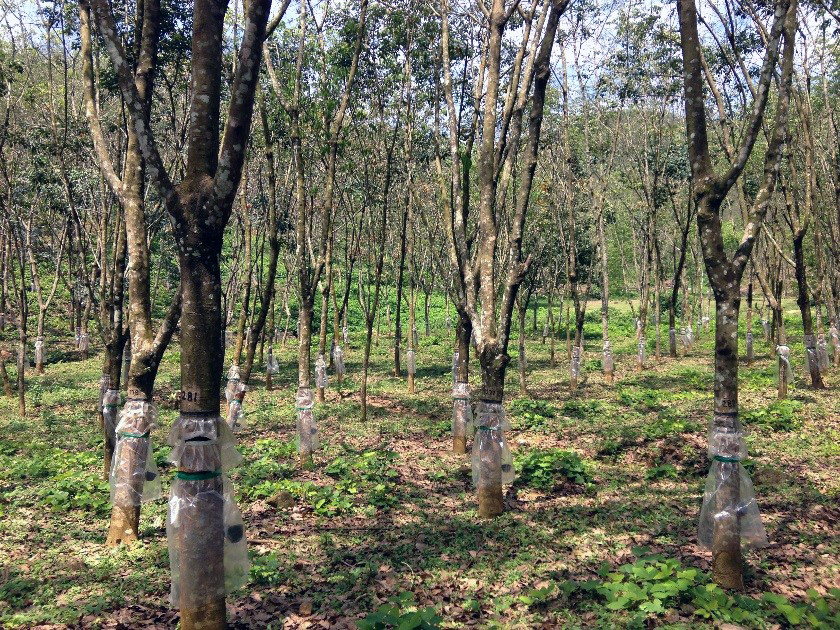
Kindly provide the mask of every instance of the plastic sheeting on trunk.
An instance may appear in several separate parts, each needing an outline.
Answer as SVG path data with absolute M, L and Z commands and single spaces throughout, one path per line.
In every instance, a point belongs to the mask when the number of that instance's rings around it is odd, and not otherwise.
M 327 364 L 323 354 L 319 354 L 315 363 L 316 385 L 319 388 L 325 389 L 328 385 Z
M 299 447 L 298 449 L 300 454 L 310 454 L 319 448 L 319 444 L 318 433 L 316 421 L 313 413 L 313 399 L 311 389 L 302 387 L 298 389 L 296 399 L 296 409 L 298 413 L 297 422 L 297 428 L 299 439 Z
M 510 430 L 511 426 L 505 415 L 502 404 L 480 401 L 477 406 L 476 430 L 471 459 L 473 484 L 480 489 L 484 486 L 513 483 L 515 477 L 512 456 L 503 432 Z
M 170 459 L 178 468 L 170 493 L 167 522 L 167 533 L 172 583 L 170 597 L 173 607 L 189 606 L 195 608 L 245 584 L 249 574 L 249 565 L 243 520 L 233 497 L 233 488 L 225 473 L 243 460 L 236 449 L 234 438 L 227 424 L 216 414 L 189 414 L 180 416 L 170 431 L 169 440 L 173 448 Z M 213 569 L 207 565 L 207 557 L 219 557 L 207 551 L 222 545 L 223 576 L 209 576 L 207 582 L 213 592 L 203 592 L 194 588 L 195 581 L 186 590 L 182 584 L 182 577 L 194 580 L 208 577 L 202 573 Z M 181 598 L 188 593 L 193 600 L 185 603 Z
M 747 453 L 743 430 L 736 412 L 728 414 L 716 413 L 710 425 L 709 436 L 709 452 L 712 462 L 705 486 L 698 531 L 698 540 L 701 546 L 712 550 L 716 540 L 721 541 L 737 536 L 742 547 L 753 548 L 767 545 L 767 536 L 761 520 L 752 484 L 749 475 L 740 462 L 746 457 Z
M 472 407 L 470 401 L 470 387 L 468 383 L 457 382 L 452 388 L 453 408 L 452 431 L 454 436 L 469 436 L 473 428 L 473 416 Z
M 343 359 L 343 353 L 342 349 L 340 345 L 336 345 L 333 350 L 333 356 L 334 368 L 336 375 L 341 376 L 345 375 L 345 365 Z
M 603 341 L 602 360 L 602 369 L 604 373 L 609 374 L 614 372 L 614 359 L 612 354 L 609 340 Z
M 406 355 L 407 367 L 408 373 L 412 375 L 416 374 L 416 357 L 413 349 L 408 350 Z
M 780 378 L 780 372 L 783 367 L 786 377 L 786 383 L 792 383 L 793 379 L 793 374 L 790 356 L 790 348 L 786 345 L 780 345 L 776 347 L 776 351 L 778 358 L 776 373 L 777 381 L 778 386 Z
M 227 375 L 227 381 L 225 389 L 225 397 L 228 404 L 232 401 L 235 396 L 238 385 L 240 381 L 240 370 L 238 365 L 234 364 L 229 368 Z
M 121 507 L 138 506 L 142 503 L 158 499 L 161 495 L 161 483 L 149 435 L 157 426 L 157 409 L 154 403 L 140 400 L 128 400 L 124 406 L 116 430 L 117 440 L 109 476 L 112 503 Z M 108 390 L 106 397 L 115 391 L 117 401 L 120 394 L 114 390 Z

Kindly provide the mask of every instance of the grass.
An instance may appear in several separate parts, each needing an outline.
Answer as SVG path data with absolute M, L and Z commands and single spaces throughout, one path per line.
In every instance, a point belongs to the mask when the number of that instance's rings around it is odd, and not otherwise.
M 740 368 L 740 405 L 749 435 L 750 471 L 772 547 L 748 554 L 747 592 L 736 596 L 708 589 L 709 554 L 697 547 L 695 531 L 707 466 L 705 433 L 713 399 L 712 331 L 704 331 L 688 358 L 654 360 L 654 330 L 648 330 L 648 369 L 636 374 L 632 322 L 625 304 L 616 304 L 612 330 L 617 382 L 607 386 L 598 371 L 600 319 L 594 306 L 587 319 L 586 374 L 577 391 L 569 391 L 565 341 L 557 343 L 557 368 L 549 368 L 549 344 L 541 342 L 543 314 L 527 343 L 529 396 L 519 397 L 515 360 L 508 372 L 508 410 L 514 429 L 507 435 L 519 477 L 507 494 L 507 512 L 491 523 L 478 520 L 467 458 L 450 454 L 451 333 L 444 327 L 440 301 L 434 300 L 431 337 L 419 321 L 417 394 L 408 396 L 404 380 L 392 376 L 392 339 L 383 332 L 372 356 L 369 422 L 361 423 L 357 392 L 362 339 L 357 333 L 344 353 L 349 376 L 341 392 L 330 386 L 327 403 L 316 408 L 322 445 L 311 471 L 297 468 L 293 403 L 296 366 L 293 346 L 275 349 L 281 367 L 272 392 L 265 391 L 260 367 L 245 403 L 246 423 L 237 437 L 244 460 L 231 474 L 245 522 L 252 564 L 250 585 L 229 597 L 231 625 L 238 628 L 299 627 L 303 624 L 428 627 L 639 627 L 710 628 L 724 621 L 751 627 L 833 627 L 840 558 L 840 408 L 838 371 L 827 374 L 828 391 L 812 391 L 803 379 L 804 347 L 791 310 L 788 329 L 796 375 L 788 401 L 775 401 L 774 368 L 763 341 L 756 339 L 756 364 Z M 0 398 L 0 626 L 11 628 L 57 623 L 92 628 L 117 621 L 130 628 L 149 622 L 174 626 L 178 614 L 168 609 L 168 562 L 165 531 L 166 500 L 142 506 L 141 543 L 112 550 L 103 546 L 108 520 L 108 488 L 101 475 L 101 440 L 95 409 L 101 360 L 75 361 L 73 347 L 54 330 L 49 352 L 70 360 L 50 363 L 44 376 L 27 375 L 27 417 L 18 419 L 16 398 Z M 160 421 L 153 440 L 166 491 L 171 475 L 164 438 L 177 413 L 160 401 Z M 157 384 L 178 389 L 177 347 L 165 355 Z

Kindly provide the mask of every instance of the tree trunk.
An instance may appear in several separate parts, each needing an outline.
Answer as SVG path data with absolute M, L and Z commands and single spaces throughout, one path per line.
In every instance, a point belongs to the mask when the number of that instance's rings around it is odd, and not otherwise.
M 743 590 L 743 565 L 741 551 L 739 516 L 729 508 L 740 503 L 740 454 L 720 453 L 727 459 L 735 457 L 737 461 L 718 461 L 718 489 L 716 498 L 720 517 L 715 519 L 712 549 L 713 560 L 712 569 L 715 582 L 725 588 Z M 740 295 L 736 284 L 716 300 L 715 379 L 714 417 L 712 435 L 717 430 L 723 431 L 735 427 L 738 419 L 738 328 Z M 713 443 L 709 448 L 718 449 Z
M 802 316 L 807 365 L 811 379 L 812 387 L 816 389 L 824 389 L 825 387 L 820 371 L 810 303 L 805 264 L 803 241 L 805 234 L 805 230 L 800 230 L 794 237 L 793 242 L 795 269 L 798 291 L 797 303 Z
M 518 364 L 519 386 L 519 396 L 524 398 L 528 396 L 526 377 L 526 372 L 527 368 L 525 350 L 525 324 L 527 305 L 523 305 L 518 308 L 519 337 L 518 344 Z
M 480 470 L 478 490 L 479 517 L 492 518 L 501 514 L 504 510 L 504 503 L 502 487 L 502 451 L 501 440 L 497 439 L 496 432 L 502 433 L 502 429 L 494 424 L 483 424 L 488 421 L 483 418 L 482 411 L 488 413 L 494 404 L 501 407 L 503 401 L 505 373 L 509 357 L 485 347 L 479 356 L 482 373 L 482 384 L 477 421 L 477 432 L 481 434 L 476 436 L 476 440 L 482 440 L 478 447 L 480 464 Z M 489 415 L 492 423 L 493 416 L 491 411 Z M 486 435 L 491 439 L 482 439 Z
M 472 322 L 466 314 L 459 311 L 456 329 L 455 350 L 458 359 L 455 365 L 454 388 L 461 384 L 461 388 L 464 392 L 466 400 L 455 399 L 453 413 L 455 417 L 453 424 L 453 452 L 457 454 L 466 454 L 466 427 L 469 411 L 468 406 L 470 406 L 468 385 L 469 381 L 469 365 L 470 339 L 472 335 Z

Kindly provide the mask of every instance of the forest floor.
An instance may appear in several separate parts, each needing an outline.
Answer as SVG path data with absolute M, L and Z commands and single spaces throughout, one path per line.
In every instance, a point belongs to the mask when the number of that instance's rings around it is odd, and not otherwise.
M 505 403 L 514 428 L 508 435 L 518 477 L 507 493 L 505 514 L 491 522 L 478 519 L 467 458 L 450 453 L 452 334 L 441 325 L 420 338 L 416 395 L 408 395 L 404 379 L 393 378 L 393 338 L 381 337 L 371 360 L 369 421 L 361 424 L 358 391 L 363 338 L 355 335 L 345 353 L 348 377 L 340 390 L 330 383 L 326 404 L 316 406 L 322 447 L 311 470 L 299 470 L 296 452 L 294 398 L 296 369 L 294 342 L 276 352 L 282 369 L 269 393 L 259 368 L 245 403 L 246 425 L 237 435 L 244 462 L 230 473 L 245 522 L 252 567 L 249 585 L 228 597 L 231 628 L 335 628 L 403 626 L 456 628 L 719 627 L 725 622 L 748 628 L 840 626 L 840 369 L 831 368 L 826 390 L 814 391 L 805 380 L 801 330 L 789 330 L 796 379 L 785 402 L 776 401 L 775 367 L 756 321 L 756 363 L 740 368 L 740 410 L 749 434 L 749 470 L 771 546 L 747 553 L 746 593 L 730 595 L 709 584 L 710 554 L 697 546 L 696 531 L 708 463 L 705 428 L 712 412 L 713 331 L 705 331 L 687 357 L 655 361 L 653 332 L 649 332 L 647 368 L 636 374 L 632 318 L 620 307 L 612 317 L 612 344 L 618 360 L 615 384 L 605 385 L 600 370 L 600 325 L 594 305 L 586 321 L 585 380 L 575 392 L 569 390 L 565 339 L 557 342 L 557 368 L 549 367 L 549 346 L 534 332 L 527 343 L 529 395 L 519 395 L 514 340 Z M 168 608 L 169 574 L 164 499 L 142 506 L 141 542 L 114 550 L 104 546 L 109 513 L 108 484 L 102 480 L 102 440 L 95 413 L 101 358 L 78 361 L 71 344 L 52 343 L 45 376 L 28 376 L 27 417 L 18 418 L 16 398 L 0 398 L 0 627 L 165 628 L 177 625 L 177 613 Z M 166 493 L 171 474 L 165 437 L 177 414 L 170 401 L 180 382 L 177 345 L 167 352 L 157 383 L 160 426 L 152 438 Z M 667 353 L 667 327 L 662 327 L 662 348 Z M 787 321 L 799 320 L 794 304 Z

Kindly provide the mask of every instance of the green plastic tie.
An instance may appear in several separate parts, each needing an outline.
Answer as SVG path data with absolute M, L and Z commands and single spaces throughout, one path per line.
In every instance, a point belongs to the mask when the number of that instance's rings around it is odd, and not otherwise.
M 715 461 L 727 463 L 738 463 L 742 460 L 737 457 L 726 457 L 717 455 L 713 457 L 714 462 Z
M 476 427 L 477 430 L 481 430 L 488 431 L 494 430 L 494 429 L 488 426 L 484 425 L 480 425 Z
M 148 438 L 150 434 L 148 431 L 147 432 L 143 434 L 133 433 L 125 433 L 121 432 L 118 434 L 120 437 L 135 438 Z
M 180 471 L 176 471 L 176 478 L 183 480 L 194 481 L 211 479 L 219 476 L 223 473 L 216 471 L 188 472 Z
M 299 407 L 301 406 L 296 406 L 295 408 L 297 411 L 310 410 L 314 407 L 310 405 L 311 406 Z

